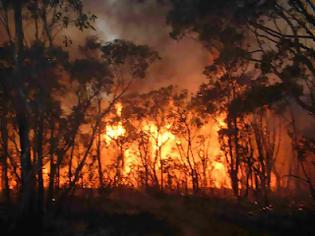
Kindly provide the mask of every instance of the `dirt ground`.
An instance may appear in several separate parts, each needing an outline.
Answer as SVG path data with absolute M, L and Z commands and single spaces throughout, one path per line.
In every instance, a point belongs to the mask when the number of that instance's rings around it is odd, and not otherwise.
M 115 191 L 111 193 L 105 198 L 101 196 L 91 196 L 91 194 L 82 194 L 83 197 L 67 203 L 67 210 L 56 222 L 52 221 L 57 227 L 53 226 L 52 228 L 63 228 L 66 235 L 183 235 L 187 236 L 194 235 L 315 235 L 315 229 L 314 224 L 315 215 L 313 210 L 295 205 L 288 206 L 288 202 L 277 203 L 277 207 L 272 206 L 263 208 L 255 204 L 243 203 L 239 204 L 231 199 L 225 200 L 218 198 L 192 197 L 173 195 L 149 194 L 126 190 L 124 191 Z
M 44 220 L 44 235 L 51 235 L 69 236 L 73 235 L 84 236 L 101 236 L 111 235 L 116 236 L 157 235 L 181 235 L 185 236 L 204 235 L 307 235 L 315 235 L 315 215 L 314 208 L 293 204 L 283 200 L 277 203 L 277 206 L 261 207 L 257 204 L 245 202 L 240 203 L 230 199 L 185 196 L 142 193 L 130 190 L 120 190 L 105 194 L 100 194 L 88 191 L 83 192 L 65 203 L 57 216 L 47 215 Z M 0 222 L 2 230 L 10 225 L 9 218 L 3 217 Z

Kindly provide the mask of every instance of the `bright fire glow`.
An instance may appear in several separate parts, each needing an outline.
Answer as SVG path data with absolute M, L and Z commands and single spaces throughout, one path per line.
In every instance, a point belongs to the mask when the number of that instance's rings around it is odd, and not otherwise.
M 126 131 L 124 127 L 123 126 L 121 121 L 119 121 L 118 124 L 114 125 L 112 125 L 106 126 L 106 134 L 105 139 L 108 144 L 112 139 L 116 139 L 125 135 L 126 133 Z M 121 117 L 122 111 L 122 104 L 120 103 L 116 103 L 118 104 L 115 104 L 116 115 L 119 117 Z
M 219 145 L 215 138 L 211 141 L 209 150 L 200 150 L 195 146 L 196 150 L 187 158 L 187 140 L 183 137 L 178 137 L 172 130 L 172 125 L 168 123 L 163 125 L 157 125 L 154 121 L 146 120 L 138 127 L 147 137 L 147 162 L 150 171 L 156 170 L 157 179 L 161 182 L 161 178 L 163 178 L 163 185 L 171 183 L 172 188 L 177 188 L 179 183 L 182 189 L 185 186 L 192 187 L 189 165 L 191 165 L 192 159 L 194 155 L 194 161 L 193 166 L 198 172 L 201 179 L 202 167 L 202 163 L 200 158 L 208 157 L 209 158 L 205 174 L 207 178 L 206 188 L 231 188 L 230 180 L 225 163 L 224 158 L 217 158 L 221 153 Z M 123 106 L 120 102 L 115 105 L 115 114 L 118 119 L 115 123 L 106 125 L 102 143 L 106 143 L 102 148 L 102 163 L 104 167 L 123 159 L 121 166 L 121 176 L 124 180 L 128 179 L 128 183 L 132 183 L 133 186 L 137 186 L 139 179 L 139 171 L 144 169 L 143 159 L 141 159 L 141 151 L 136 140 L 124 143 L 123 137 L 128 138 L 129 133 L 122 120 L 118 120 L 122 117 Z M 92 171 L 97 168 L 97 163 L 94 158 L 87 158 L 82 171 L 82 177 L 78 182 L 81 186 L 92 188 L 98 186 L 98 175 L 97 171 Z M 224 119 L 220 118 L 213 124 L 205 127 L 199 130 L 200 134 L 207 135 L 215 135 L 220 128 L 225 126 Z M 72 177 L 84 152 L 84 147 L 80 145 L 75 150 L 75 155 L 72 161 Z M 69 182 L 69 169 L 66 165 L 60 169 L 60 178 L 58 179 L 60 186 L 66 186 Z M 43 170 L 45 188 L 48 187 L 50 168 L 50 162 L 45 162 Z M 112 172 L 107 174 L 108 178 L 114 179 L 114 167 L 109 168 Z M 10 181 L 10 188 L 13 189 L 16 185 L 16 181 Z M 167 171 L 167 165 L 173 165 L 174 169 L 171 169 L 171 173 Z M 170 175 L 177 180 L 172 182 L 168 179 Z M 120 148 L 116 145 L 121 145 L 122 150 L 117 150 Z M 150 180 L 152 184 L 153 179 L 151 175 Z M 180 152 L 179 147 L 183 148 Z
M 106 134 L 107 138 L 106 138 L 108 142 L 111 139 L 117 139 L 117 138 L 125 135 L 126 131 L 124 127 L 123 127 L 121 122 L 117 122 L 119 123 L 117 125 L 109 126 L 106 127 Z
M 213 184 L 215 188 L 220 188 L 224 187 L 227 188 L 231 188 L 230 180 L 227 174 L 227 171 L 225 166 L 222 162 L 214 161 L 213 160 L 212 166 Z
M 184 145 L 185 140 L 182 140 L 170 131 L 171 125 L 167 124 L 162 127 L 158 127 L 154 122 L 147 120 L 142 125 L 142 131 L 148 135 L 150 146 L 150 158 L 153 159 L 157 158 L 158 160 L 153 168 L 160 169 L 161 167 L 161 161 L 170 158 L 177 163 L 182 163 L 188 167 L 187 160 L 182 160 L 179 155 L 176 148 L 179 145 Z M 230 188 L 230 183 L 225 164 L 219 160 L 210 161 L 210 165 L 207 169 L 207 174 L 211 175 L 212 183 L 207 187 L 223 188 Z M 135 166 L 141 166 L 141 162 L 139 158 L 139 151 L 136 145 L 131 144 L 123 150 L 124 160 L 124 166 L 122 171 L 125 176 L 132 174 Z M 116 125 L 110 125 L 106 126 L 106 132 L 104 136 L 106 142 L 110 144 L 114 140 L 127 135 L 127 131 L 120 120 Z M 115 107 L 117 116 L 121 118 L 123 107 L 121 103 L 117 103 Z M 225 125 L 223 119 L 219 119 L 217 124 L 214 128 L 214 132 L 221 127 Z M 213 150 L 217 155 L 220 151 L 219 148 L 213 146 Z M 181 173 L 175 173 L 180 179 Z

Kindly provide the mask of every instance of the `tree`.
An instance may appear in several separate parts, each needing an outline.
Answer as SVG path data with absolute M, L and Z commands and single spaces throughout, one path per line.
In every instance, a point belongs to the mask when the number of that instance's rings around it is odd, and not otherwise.
M 173 0 L 167 19 L 172 28 L 171 36 L 178 40 L 186 35 L 194 36 L 207 47 L 216 63 L 218 57 L 226 62 L 237 53 L 242 61 L 248 63 L 249 67 L 255 68 L 255 73 L 250 75 L 252 81 L 258 81 L 256 85 L 248 88 L 246 93 L 239 98 L 231 105 L 240 110 L 251 110 L 255 107 L 261 106 L 292 97 L 301 107 L 313 115 L 314 69 L 314 4 L 309 0 L 266 1 L 195 1 L 191 0 L 183 1 Z M 242 99 L 241 97 L 252 97 L 256 100 Z M 251 96 L 258 91 L 261 96 Z
M 140 149 L 142 150 L 140 158 L 144 161 L 146 173 L 151 176 L 153 187 L 156 190 L 163 190 L 164 184 L 164 178 L 162 154 L 163 148 L 169 140 L 168 133 L 168 127 L 170 119 L 168 110 L 172 94 L 172 86 L 163 88 L 138 95 L 131 95 L 126 103 L 126 114 L 135 119 L 133 126 L 140 130 L 135 136 L 139 138 L 138 143 Z M 151 152 L 149 157 L 146 152 Z
M 38 30 L 39 23 L 47 27 L 47 22 L 48 14 L 38 14 L 41 6 L 45 13 L 48 8 L 54 9 L 49 16 L 53 22 L 50 26 L 58 25 L 62 20 L 57 16 L 62 13 L 69 18 L 74 13 L 75 24 L 81 29 L 91 26 L 89 22 L 95 18 L 88 18 L 88 15 L 83 12 L 83 6 L 81 1 L 1 1 L 1 22 L 8 39 L 8 43 L 2 42 L 2 50 L 11 50 L 11 55 L 7 54 L 8 58 L 3 58 L 5 62 L 0 69 L 4 70 L 4 79 L 2 83 L 5 89 L 9 91 L 8 97 L 12 102 L 15 112 L 16 123 L 18 127 L 19 139 L 21 151 L 20 155 L 21 171 L 21 188 L 20 215 L 19 219 L 23 227 L 32 228 L 32 217 L 37 218 L 41 208 L 36 203 L 36 178 L 35 173 L 38 174 L 40 193 L 39 199 L 43 199 L 43 184 L 41 171 L 42 169 L 42 138 L 43 132 L 42 127 L 43 119 L 39 117 L 40 123 L 36 129 L 35 127 L 37 139 L 37 162 L 32 164 L 31 151 L 30 132 L 32 129 L 30 119 L 32 115 L 34 106 L 32 102 L 36 103 L 37 108 L 41 108 L 41 98 L 44 96 L 39 96 L 35 100 L 32 95 L 33 89 L 29 83 L 29 78 L 41 77 L 40 71 L 36 70 L 31 71 L 32 66 L 28 64 L 29 60 L 38 65 L 41 63 L 47 65 L 47 60 L 43 60 L 41 56 L 36 63 L 30 56 L 29 52 L 36 48 L 36 45 L 40 45 L 45 42 L 45 36 L 49 36 L 53 33 L 52 28 L 46 27 L 44 36 L 40 37 Z M 35 23 L 35 39 L 31 41 L 32 48 L 25 44 L 26 40 L 24 32 L 24 27 L 25 23 L 33 20 Z M 53 40 L 53 37 L 48 37 L 51 48 Z M 13 36 L 13 30 L 10 28 L 14 26 L 15 31 Z M 29 18 L 24 16 L 28 14 L 32 16 Z M 65 11 L 69 6 L 71 10 Z M 28 74 L 30 70 L 33 75 Z M 68 22 L 67 26 L 73 23 Z M 62 30 L 66 26 L 63 24 Z M 13 18 L 10 16 L 12 12 Z
M 253 131 L 254 137 L 254 141 L 257 151 L 254 155 L 255 159 L 252 167 L 255 173 L 259 179 L 256 183 L 256 188 L 261 193 L 261 197 L 257 196 L 262 200 L 265 205 L 268 205 L 269 203 L 268 195 L 271 190 L 271 175 L 274 169 L 275 164 L 278 153 L 281 140 L 281 129 L 280 122 L 275 123 L 275 118 L 266 109 L 260 108 L 259 109 L 256 114 L 253 115 L 253 119 L 251 125 Z
M 202 119 L 198 116 L 198 112 L 188 100 L 188 95 L 187 91 L 182 91 L 174 94 L 173 97 L 174 108 L 172 114 L 174 121 L 172 129 L 177 138 L 183 141 L 177 141 L 177 146 L 179 154 L 184 161 L 184 165 L 189 171 L 190 176 L 194 194 L 198 193 L 200 189 L 200 175 L 199 170 L 200 162 L 205 162 L 204 156 L 195 153 L 195 147 L 197 135 L 197 131 L 203 124 Z M 205 163 L 203 163 L 203 175 L 205 180 L 205 174 L 206 170 Z
M 152 62 L 159 58 L 157 53 L 146 46 L 136 45 L 131 42 L 120 40 L 116 40 L 104 44 L 95 42 L 87 41 L 86 49 L 94 50 L 96 56 L 91 58 L 86 52 L 87 58 L 75 60 L 71 69 L 71 75 L 76 85 L 77 104 L 73 108 L 74 115 L 69 117 L 74 120 L 74 130 L 70 130 L 70 134 L 65 134 L 66 145 L 60 158 L 58 165 L 61 165 L 62 157 L 74 143 L 74 139 L 77 132 L 81 133 L 80 127 L 86 125 L 90 126 L 87 136 L 83 156 L 74 170 L 73 175 L 69 183 L 68 187 L 64 189 L 60 195 L 59 203 L 75 189 L 76 184 L 80 177 L 81 173 L 93 147 L 94 142 L 104 118 L 111 112 L 115 105 L 125 94 L 135 80 L 144 78 L 146 71 Z M 99 112 L 95 112 L 95 107 L 99 105 L 100 99 L 104 105 Z

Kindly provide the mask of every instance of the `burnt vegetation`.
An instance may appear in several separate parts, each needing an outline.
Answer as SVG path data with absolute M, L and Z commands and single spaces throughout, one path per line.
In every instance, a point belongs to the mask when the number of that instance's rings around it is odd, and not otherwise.
M 97 16 L 85 9 L 85 0 L 0 0 L 0 235 L 10 235 L 27 233 L 31 235 L 308 235 L 314 235 L 315 173 L 315 3 L 311 0 L 175 0 L 156 1 L 167 10 L 164 17 L 170 30 L 169 37 L 179 41 L 189 38 L 199 42 L 211 60 L 204 67 L 204 80 L 197 93 L 177 85 L 161 86 L 151 90 L 137 88 L 156 73 L 151 67 L 164 61 L 158 51 L 146 45 L 123 39 L 105 40 L 97 34 Z M 145 4 L 145 0 L 133 4 Z

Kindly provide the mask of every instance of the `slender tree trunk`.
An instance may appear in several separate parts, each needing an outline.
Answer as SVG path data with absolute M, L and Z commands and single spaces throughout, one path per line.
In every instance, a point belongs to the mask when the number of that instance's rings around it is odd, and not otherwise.
M 138 149 L 141 162 L 144 169 L 144 184 L 145 190 L 148 190 L 149 186 L 149 167 L 148 152 L 146 147 L 146 143 L 144 141 L 143 137 L 141 137 L 141 141 L 142 142 L 138 143 Z
M 16 103 L 17 107 L 17 122 L 18 126 L 20 143 L 21 153 L 22 184 L 21 192 L 20 211 L 20 218 L 19 220 L 23 227 L 30 229 L 32 223 L 31 219 L 36 216 L 35 203 L 34 201 L 35 197 L 35 180 L 31 162 L 30 154 L 29 131 L 29 126 L 27 116 L 28 111 L 28 107 L 26 95 L 24 89 L 23 90 L 24 85 L 22 68 L 23 60 L 23 54 L 24 48 L 23 41 L 24 39 L 22 13 L 22 0 L 18 0 L 14 2 L 14 8 L 15 30 L 16 41 L 15 50 L 15 63 L 16 63 L 14 72 L 15 76 L 15 86 L 17 93 L 17 99 Z
M 2 160 L 2 184 L 5 198 L 5 202 L 10 203 L 10 192 L 8 174 L 8 154 L 9 156 L 8 149 L 8 137 L 7 120 L 5 116 L 5 114 L 1 119 L 1 124 L 0 122 L 1 128 L 1 132 L 3 153 Z
M 97 156 L 98 168 L 99 184 L 101 189 L 105 188 L 104 187 L 104 181 L 103 172 L 101 156 L 101 136 L 99 131 L 99 135 L 97 143 Z
M 154 159 L 153 168 L 154 184 L 154 188 L 157 190 L 161 189 L 160 188 L 160 184 L 158 179 L 157 166 L 159 153 L 157 152 L 159 152 L 159 148 L 158 139 L 156 139 L 155 142 L 156 149 Z
M 2 183 L 3 189 L 5 200 L 5 202 L 10 203 L 10 190 L 8 176 L 8 167 L 7 158 L 5 154 L 3 156 L 2 176 Z
M 74 153 L 75 145 L 72 145 L 70 153 L 69 161 L 68 172 L 68 180 L 69 186 L 72 180 L 72 165 Z
M 157 149 L 159 149 L 158 153 L 159 157 L 160 167 L 160 191 L 163 192 L 164 180 L 164 176 L 163 174 L 164 170 L 164 166 L 163 166 L 164 164 L 161 158 L 161 146 Z
M 102 128 L 98 127 L 98 131 L 97 148 L 97 154 L 98 170 L 99 184 L 101 189 L 105 188 L 104 187 L 104 182 L 102 166 L 101 155 L 101 129 Z M 100 115 L 101 111 L 101 101 L 99 98 L 98 105 L 98 112 Z
M 43 7 L 43 10 L 41 16 L 42 14 L 43 27 L 47 37 L 49 45 L 49 47 L 52 47 L 53 45 L 53 39 L 51 34 L 51 30 L 48 24 L 47 17 L 47 11 L 48 5 L 46 2 Z
M 57 175 L 56 178 L 57 176 L 56 189 L 58 193 L 60 189 L 60 165 L 61 164 L 57 163 L 57 168 L 56 166 L 57 171 Z
M 52 202 L 54 191 L 54 184 L 55 172 L 54 153 L 54 144 L 55 146 L 54 137 L 54 125 L 52 124 L 50 128 L 50 148 L 49 152 L 50 158 L 50 163 L 49 182 L 47 192 L 46 206 L 47 208 L 51 208 L 52 206 Z
M 37 132 L 37 139 L 36 143 L 37 143 L 37 166 L 38 186 L 38 202 L 39 208 L 41 211 L 43 207 L 44 195 L 44 190 L 43 173 L 42 168 L 43 170 L 43 119 L 44 118 L 40 117 Z
M 229 173 L 231 181 L 232 189 L 235 196 L 235 197 L 239 198 L 238 176 L 238 162 L 239 164 L 238 155 L 238 139 L 237 137 L 238 133 L 238 129 L 236 129 L 237 124 L 236 123 L 236 117 L 232 118 L 230 114 L 229 114 L 227 118 L 227 121 L 228 129 L 233 131 L 234 134 L 228 135 L 228 154 L 229 158 L 227 158 L 227 162 L 229 163 Z M 233 123 L 234 120 L 234 125 Z

